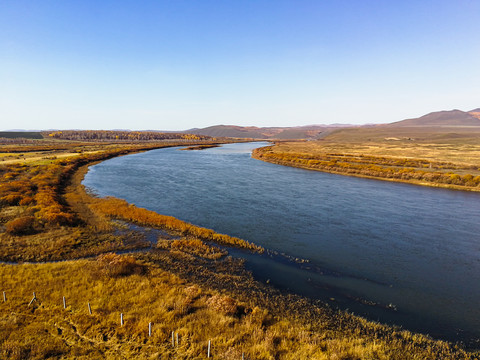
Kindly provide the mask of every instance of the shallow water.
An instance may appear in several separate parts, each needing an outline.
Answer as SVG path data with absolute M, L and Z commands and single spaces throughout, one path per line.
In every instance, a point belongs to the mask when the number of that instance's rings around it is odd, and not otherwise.
M 199 151 L 181 151 L 177 148 L 160 149 L 111 159 L 91 167 L 84 181 L 85 185 L 101 196 L 115 196 L 140 206 L 227 234 L 245 239 L 289 256 L 307 259 L 309 263 L 298 264 L 280 256 L 248 256 L 239 251 L 235 253 L 248 259 L 247 265 L 258 279 L 270 282 L 279 287 L 328 302 L 375 320 L 394 324 L 442 338 L 467 341 L 480 336 L 480 220 L 480 194 L 349 177 L 275 165 L 252 159 L 250 155 L 252 149 L 266 143 L 231 144 Z

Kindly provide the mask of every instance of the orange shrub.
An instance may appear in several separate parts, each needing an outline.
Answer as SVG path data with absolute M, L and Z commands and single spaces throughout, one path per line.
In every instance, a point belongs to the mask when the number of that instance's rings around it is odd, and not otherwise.
M 7 195 L 0 198 L 0 204 L 5 205 L 9 205 L 11 206 L 18 205 L 21 200 L 22 200 L 22 196 L 18 194 L 12 193 L 14 194 Z
M 19 205 L 25 206 L 34 203 L 34 199 L 30 196 L 25 196 L 22 198 L 23 199 L 19 201 Z
M 6 223 L 6 229 L 7 233 L 14 235 L 23 235 L 28 234 L 34 232 L 34 226 L 35 218 L 32 216 L 23 216 L 10 221 Z

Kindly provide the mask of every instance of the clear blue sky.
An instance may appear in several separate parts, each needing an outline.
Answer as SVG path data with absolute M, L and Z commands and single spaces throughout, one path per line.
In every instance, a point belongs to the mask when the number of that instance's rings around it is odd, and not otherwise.
M 480 106 L 480 0 L 344 1 L 340 0 L 292 1 L 271 0 L 219 1 L 198 0 L 146 1 L 43 1 L 2 0 L 0 4 L 0 129 L 72 129 L 140 129 L 179 130 L 221 124 L 268 126 L 291 126 L 313 124 L 346 123 L 356 124 L 390 122 L 423 115 L 428 112 L 456 108 L 467 111 Z

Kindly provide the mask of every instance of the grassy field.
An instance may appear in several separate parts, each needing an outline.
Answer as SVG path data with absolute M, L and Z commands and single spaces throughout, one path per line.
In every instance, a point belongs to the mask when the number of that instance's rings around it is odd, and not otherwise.
M 437 133 L 424 131 L 422 140 L 402 137 L 397 133 L 385 130 L 378 131 L 369 128 L 365 129 L 346 129 L 336 132 L 322 140 L 314 141 L 276 142 L 275 146 L 256 150 L 253 155 L 258 159 L 279 164 L 347 175 L 375 178 L 385 180 L 407 182 L 416 184 L 473 191 L 480 191 L 480 134 L 470 133 L 468 138 L 455 136 L 450 133 L 444 134 L 440 140 Z M 383 137 L 395 133 L 397 137 Z
M 228 248 L 218 248 L 217 243 L 258 251 L 262 249 L 246 242 L 133 206 L 117 199 L 95 199 L 85 193 L 81 181 L 88 165 L 111 157 L 176 144 L 168 143 L 80 143 L 59 141 L 12 146 L 7 153 L 23 154 L 23 158 L 0 166 L 0 259 L 11 262 L 0 264 L 0 292 L 5 292 L 5 300 L 0 296 L 0 359 L 98 359 L 204 359 L 211 340 L 211 356 L 216 359 L 261 359 L 438 359 L 469 359 L 478 356 L 452 344 L 371 322 L 291 294 L 284 294 L 255 280 L 244 268 L 242 261 L 228 256 Z M 164 230 L 153 249 L 145 238 L 144 226 Z M 38 152 L 48 151 L 49 159 L 38 159 Z M 127 222 L 140 224 L 139 230 L 133 230 Z M 204 142 L 192 141 L 190 145 L 209 145 Z M 57 155 L 67 152 L 74 155 L 62 158 Z M 152 322 L 152 335 L 148 334 L 148 324 Z M 124 325 L 120 325 L 120 314 L 124 315 Z M 36 300 L 31 302 L 35 291 Z
M 355 142 L 332 138 L 327 138 L 319 141 L 297 142 L 281 142 L 277 143 L 279 151 L 283 151 L 305 153 L 345 153 L 359 155 L 385 156 L 397 158 L 424 159 L 434 162 L 451 162 L 456 164 L 480 166 L 480 133 L 476 143 L 472 141 L 468 143 L 462 141 L 458 139 L 449 139 L 449 141 L 438 142 L 428 141 L 423 142 L 410 140 L 392 140 Z
M 40 359 L 49 358 L 84 359 L 97 358 L 120 359 L 201 359 L 207 357 L 208 341 L 211 341 L 211 356 L 217 359 L 240 359 L 243 353 L 247 359 L 360 359 L 468 358 L 468 354 L 444 343 L 431 341 L 422 336 L 396 331 L 343 314 L 335 314 L 298 301 L 292 305 L 311 307 L 305 311 L 315 316 L 308 321 L 294 314 L 285 314 L 281 307 L 288 299 L 277 296 L 275 302 L 279 307 L 275 309 L 260 305 L 261 300 L 250 300 L 193 283 L 158 267 L 154 261 L 138 260 L 127 255 L 109 255 L 90 260 L 80 260 L 57 263 L 13 265 L 0 265 L 0 272 L 7 301 L 0 304 L 0 354 L 7 359 Z M 150 337 L 148 323 L 153 323 Z M 34 291 L 36 298 L 30 305 Z M 121 326 L 121 313 L 125 322 Z M 172 345 L 172 331 L 175 340 Z

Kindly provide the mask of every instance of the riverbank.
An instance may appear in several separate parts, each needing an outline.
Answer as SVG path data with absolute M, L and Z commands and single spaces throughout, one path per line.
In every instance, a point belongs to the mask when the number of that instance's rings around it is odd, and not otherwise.
M 459 147 L 458 156 L 448 160 L 442 158 L 452 148 L 429 144 L 428 155 L 425 151 L 425 145 L 418 145 L 417 149 L 413 144 L 398 146 L 392 152 L 392 147 L 388 144 L 360 144 L 356 145 L 318 141 L 319 142 L 279 142 L 274 145 L 255 149 L 252 153 L 252 158 L 276 164 L 343 175 L 388 181 L 407 183 L 418 185 L 476 192 L 480 191 L 480 165 L 474 157 L 465 161 L 470 153 L 462 153 Z M 475 154 L 480 151 L 480 149 L 474 149 Z M 423 154 L 423 158 L 416 157 Z
M 265 359 L 330 358 L 389 358 L 471 358 L 475 355 L 445 342 L 432 340 L 425 336 L 374 323 L 291 294 L 283 294 L 272 288 L 255 281 L 243 267 L 242 261 L 230 257 L 193 233 L 173 232 L 177 239 L 161 238 L 153 250 L 122 255 L 99 255 L 103 253 L 128 250 L 124 245 L 132 236 L 119 233 L 116 225 L 108 219 L 113 214 L 96 205 L 97 199 L 85 193 L 80 184 L 87 165 L 106 158 L 125 154 L 125 149 L 114 154 L 100 154 L 96 159 L 75 165 L 70 161 L 44 168 L 19 167 L 2 171 L 4 190 L 11 189 L 5 197 L 17 196 L 11 181 L 20 181 L 32 193 L 13 200 L 2 208 L 1 254 L 4 259 L 25 260 L 41 260 L 72 259 L 90 254 L 98 257 L 88 260 L 74 260 L 60 263 L 0 265 L 0 271 L 6 300 L 0 307 L 0 352 L 6 358 L 42 358 L 46 357 L 69 358 L 187 358 L 204 357 L 210 339 L 214 358 L 241 358 L 243 352 L 247 358 Z M 6 234 L 8 222 L 31 215 L 35 222 L 24 233 Z M 148 218 L 136 223 L 157 226 L 153 212 L 144 213 Z M 139 239 L 129 250 L 145 248 L 146 243 Z M 179 336 L 179 341 L 170 342 L 172 331 Z M 124 314 L 125 326 L 120 326 L 120 313 Z M 148 323 L 153 323 L 153 334 L 149 336 Z M 51 192 L 49 199 L 54 205 L 41 199 Z M 93 312 L 89 314 L 86 302 L 90 302 Z M 26 205 L 25 196 L 35 200 Z M 58 232 L 63 234 L 62 241 L 58 242 Z M 29 303 L 35 290 L 36 300 Z M 66 309 L 62 304 L 63 295 L 66 299 Z

